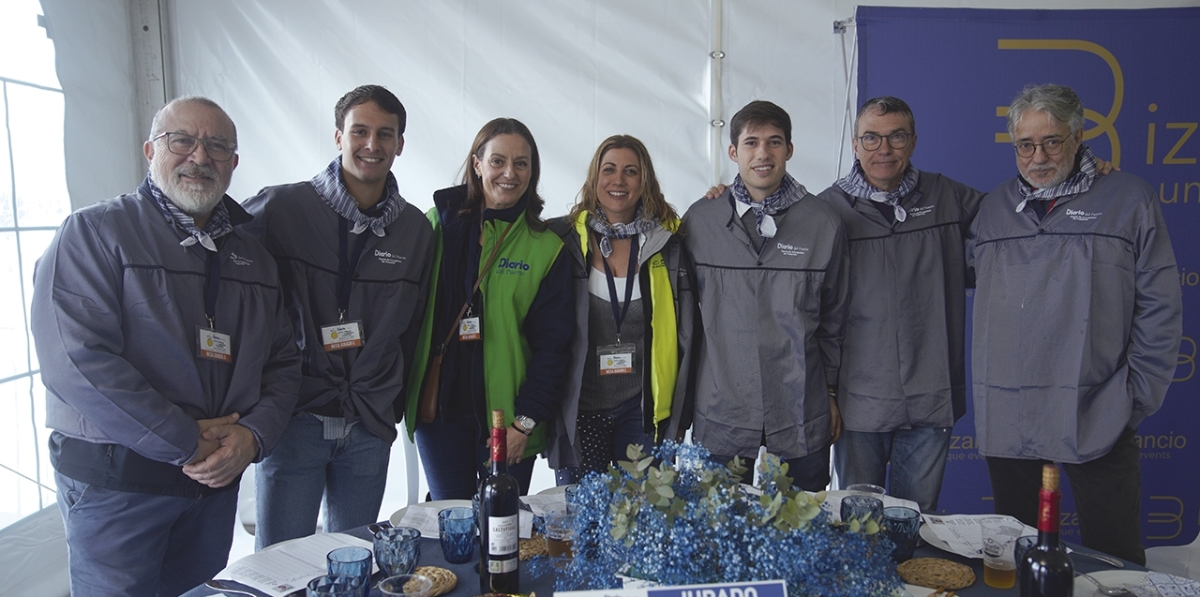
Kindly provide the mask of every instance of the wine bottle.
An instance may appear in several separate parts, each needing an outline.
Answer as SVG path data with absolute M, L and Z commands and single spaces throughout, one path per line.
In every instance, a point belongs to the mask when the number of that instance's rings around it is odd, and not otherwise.
M 519 512 L 518 508 L 519 492 L 517 481 L 507 473 L 507 429 L 503 410 L 493 410 L 492 415 L 491 442 L 491 475 L 483 481 L 480 491 L 480 516 L 482 523 L 480 530 L 480 589 L 483 594 L 494 593 L 519 594 Z
M 1043 468 L 1042 488 L 1039 493 L 1038 541 L 1024 556 L 1018 564 L 1018 578 L 1021 597 L 1073 597 L 1074 576 L 1072 563 L 1059 543 L 1059 515 L 1060 511 L 1059 470 L 1055 464 L 1046 464 Z

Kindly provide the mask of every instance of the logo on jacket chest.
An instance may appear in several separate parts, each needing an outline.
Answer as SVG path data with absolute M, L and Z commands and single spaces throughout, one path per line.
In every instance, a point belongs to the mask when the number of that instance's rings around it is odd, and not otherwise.
M 502 275 L 507 274 L 523 275 L 530 270 L 530 265 L 523 261 L 510 260 L 505 257 L 501 257 L 497 265 L 497 273 Z
M 374 251 L 374 256 L 382 263 L 386 265 L 394 265 L 403 263 L 406 259 L 406 256 L 396 255 L 388 251 L 376 249 Z
M 1065 214 L 1071 219 L 1077 221 L 1083 221 L 1083 222 L 1095 220 L 1103 214 L 1103 212 L 1087 212 L 1083 210 L 1071 209 L 1067 208 Z
M 933 212 L 935 206 L 931 205 L 927 205 L 925 206 L 918 206 L 906 210 L 907 217 L 914 218 L 925 216 Z
M 801 247 L 784 243 L 777 243 L 777 249 L 785 256 L 793 257 L 806 255 L 809 253 L 810 249 L 806 247 Z
M 231 251 L 229 258 L 229 260 L 232 264 L 240 266 L 249 266 L 253 264 L 253 260 L 246 257 L 241 256 Z

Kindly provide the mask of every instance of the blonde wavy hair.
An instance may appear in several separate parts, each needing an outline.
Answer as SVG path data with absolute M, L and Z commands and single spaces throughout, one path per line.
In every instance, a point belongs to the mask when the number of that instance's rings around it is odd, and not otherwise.
M 602 159 L 605 153 L 612 149 L 631 149 L 638 158 L 641 176 L 641 189 L 639 199 L 643 208 L 643 218 L 665 224 L 679 218 L 675 209 L 666 201 L 655 173 L 650 155 L 644 144 L 635 137 L 627 135 L 613 135 L 604 140 L 597 149 L 589 165 L 586 179 L 579 193 L 577 202 L 572 208 L 568 216 L 571 221 L 575 221 L 581 213 L 595 213 L 599 202 L 596 191 Z

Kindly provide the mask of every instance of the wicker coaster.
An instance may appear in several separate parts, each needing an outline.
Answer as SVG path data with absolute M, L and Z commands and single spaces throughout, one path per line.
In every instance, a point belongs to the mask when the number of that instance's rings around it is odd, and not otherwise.
M 548 554 L 544 536 L 540 534 L 535 533 L 528 539 L 519 539 L 519 560 L 525 561 L 537 556 L 543 556 Z
M 970 567 L 944 559 L 927 557 L 911 559 L 898 565 L 897 572 L 906 583 L 932 588 L 943 589 L 959 589 L 967 587 L 973 584 L 975 580 L 975 575 Z
M 455 588 L 457 584 L 457 576 L 450 570 L 443 568 L 431 566 L 424 566 L 416 568 L 414 574 L 421 575 L 429 578 L 432 582 L 432 587 L 429 597 L 435 597 L 446 594 Z M 407 592 L 408 588 L 406 585 L 405 589 Z

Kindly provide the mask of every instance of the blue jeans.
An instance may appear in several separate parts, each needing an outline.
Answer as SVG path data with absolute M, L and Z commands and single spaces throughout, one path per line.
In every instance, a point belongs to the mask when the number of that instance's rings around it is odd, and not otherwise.
M 314 534 L 323 496 L 325 503 L 324 532 L 341 532 L 378 521 L 387 476 L 391 442 L 370 433 L 360 424 L 353 425 L 348 435 L 340 440 L 323 440 L 323 423 L 312 414 L 300 413 L 293 416 L 271 455 L 258 465 L 256 479 L 257 505 L 256 550 L 286 540 Z
M 642 396 L 637 396 L 611 409 L 596 411 L 580 411 L 577 420 L 578 467 L 565 467 L 556 471 L 556 484 L 560 485 L 576 483 L 590 472 L 607 473 L 609 465 L 628 460 L 627 449 L 630 445 L 641 445 L 644 453 L 650 453 L 654 446 L 654 439 L 645 432 L 643 427 Z
M 925 513 L 936 511 L 944 474 L 952 427 L 918 427 L 890 432 L 868 432 L 844 431 L 834 449 L 834 464 L 839 480 L 839 489 L 852 484 L 868 483 L 887 488 L 888 495 L 916 502 Z M 887 478 L 890 463 L 890 484 Z
M 806 491 L 815 492 L 826 490 L 830 482 L 830 448 L 827 444 L 825 447 L 806 456 L 784 460 L 788 465 L 788 476 L 793 479 L 793 486 L 798 487 Z M 747 484 L 752 483 L 756 458 L 741 458 L 747 469 L 742 476 L 742 481 Z M 733 460 L 733 455 L 709 455 L 711 460 L 723 466 Z
M 482 431 L 475 419 L 451 416 L 444 419 L 440 416 L 431 423 L 418 422 L 416 429 L 416 442 L 425 472 L 432 500 L 459 499 L 470 499 L 477 493 L 479 481 L 490 474 L 490 469 L 484 466 L 490 459 L 490 452 L 485 442 L 481 441 Z M 508 466 L 508 473 L 517 480 L 521 495 L 527 495 L 536 457 L 528 457 L 517 464 Z
M 237 503 L 237 487 L 203 497 L 189 498 L 138 493 L 106 489 L 86 484 L 56 473 L 57 499 L 63 517 L 68 549 L 72 594 L 102 597 L 177 596 L 208 580 L 225 567 L 232 541 Z

